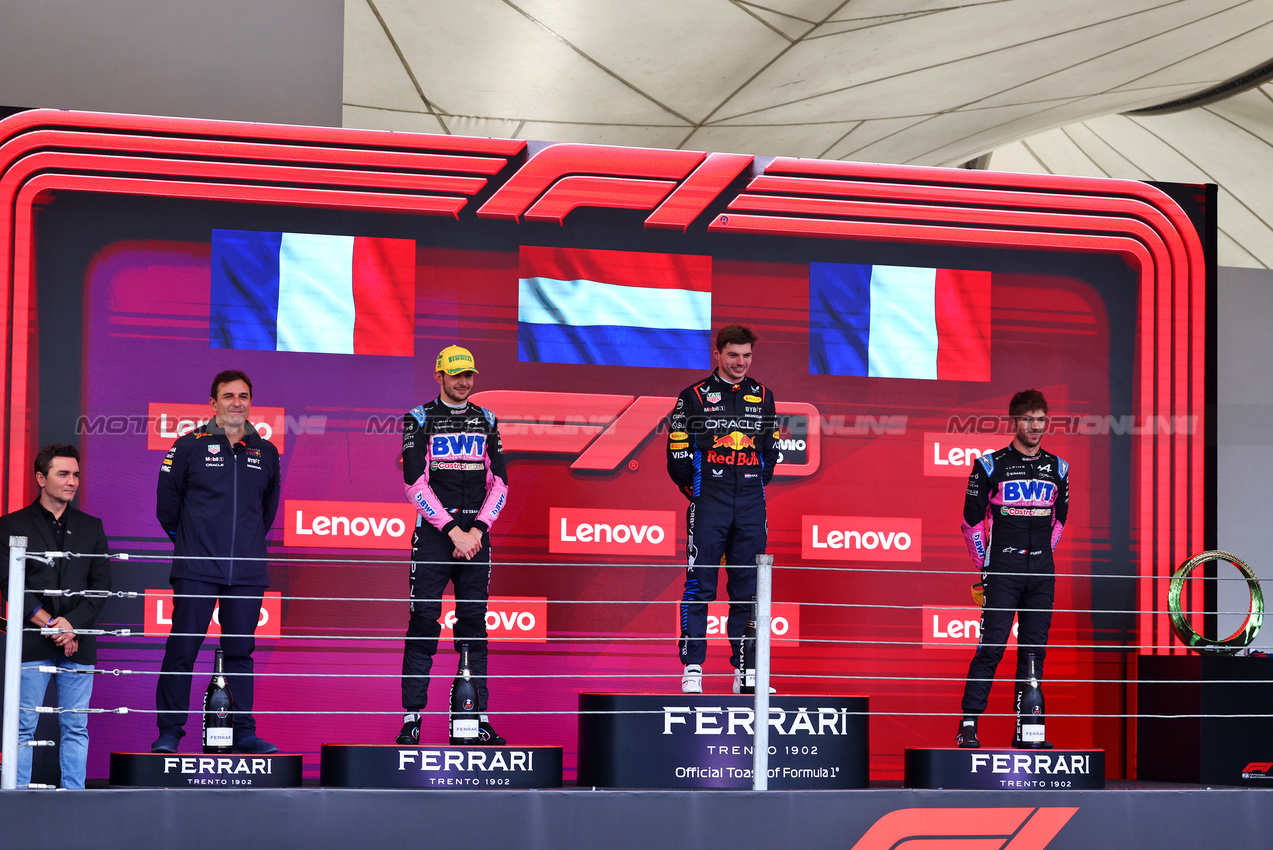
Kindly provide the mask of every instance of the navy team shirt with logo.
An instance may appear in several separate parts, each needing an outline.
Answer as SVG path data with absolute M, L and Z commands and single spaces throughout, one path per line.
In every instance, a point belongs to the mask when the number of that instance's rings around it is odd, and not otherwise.
M 191 559 L 175 558 L 171 576 L 227 585 L 269 586 L 265 538 L 276 516 L 280 493 L 280 462 L 276 446 L 261 437 L 251 423 L 245 423 L 245 436 L 232 445 L 222 428 L 211 421 L 178 438 L 164 460 L 157 484 L 156 516 L 174 545 L 174 556 L 195 556 Z

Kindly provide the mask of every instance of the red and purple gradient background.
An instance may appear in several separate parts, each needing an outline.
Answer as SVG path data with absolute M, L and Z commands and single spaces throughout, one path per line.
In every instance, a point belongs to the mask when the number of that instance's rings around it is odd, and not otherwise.
M 872 696 L 872 771 L 874 778 L 899 779 L 903 747 L 948 745 L 970 650 L 921 648 L 921 606 L 966 604 L 973 573 L 958 527 L 964 493 L 961 479 L 924 476 L 923 433 L 947 431 L 950 416 L 1001 415 L 1012 392 L 1033 385 L 1046 392 L 1055 414 L 1104 416 L 1110 409 L 1110 330 L 1103 298 L 1088 282 L 1062 275 L 995 273 L 992 296 L 992 380 L 988 383 L 875 379 L 808 375 L 808 265 L 720 259 L 713 263 L 713 325 L 746 321 L 761 335 L 752 374 L 772 387 L 780 401 L 810 402 L 823 416 L 821 467 L 811 477 L 777 478 L 768 490 L 770 551 L 776 558 L 775 601 L 801 603 L 802 645 L 774 649 L 776 683 L 783 692 L 864 693 Z M 209 252 L 206 243 L 118 242 L 99 251 L 86 274 L 85 416 L 145 416 L 149 403 L 200 401 L 215 370 L 241 367 L 253 377 L 256 404 L 284 408 L 289 417 L 326 416 L 323 433 L 290 433 L 282 461 L 285 499 L 384 502 L 402 499 L 397 432 L 366 427 L 436 396 L 432 359 L 441 347 L 457 342 L 473 350 L 480 372 L 476 388 L 671 396 L 700 376 L 699 371 L 520 363 L 516 346 L 518 255 L 515 251 L 417 249 L 416 358 L 215 350 L 208 347 Z M 491 705 L 499 729 L 515 743 L 564 745 L 573 772 L 576 694 L 581 690 L 675 691 L 679 672 L 672 635 L 683 574 L 679 557 L 641 566 L 619 555 L 561 557 L 548 554 L 549 510 L 555 506 L 677 511 L 679 553 L 684 547 L 684 501 L 665 474 L 663 437 L 655 434 L 612 473 L 573 473 L 568 455 L 511 454 L 509 504 L 495 529 L 492 595 L 548 597 L 548 643 L 492 645 Z M 405 602 L 284 601 L 282 639 L 262 641 L 256 655 L 258 674 L 374 674 L 375 678 L 268 677 L 257 683 L 259 730 L 287 751 L 304 752 L 312 774 L 321 743 L 388 743 L 399 723 L 396 712 Z M 1127 494 L 1127 483 L 1109 481 L 1109 437 L 1053 434 L 1045 445 L 1072 463 L 1071 514 L 1058 559 L 1059 580 L 1057 609 L 1090 609 L 1090 563 L 1108 557 L 1111 493 Z M 114 539 L 159 539 L 152 497 L 163 452 L 147 449 L 144 434 L 87 435 L 83 509 L 101 516 Z M 406 551 L 283 549 L 280 511 L 272 586 L 286 597 L 404 598 L 407 590 Z M 807 515 L 920 518 L 922 562 L 802 561 L 801 517 Z M 94 719 L 92 775 L 104 774 L 106 752 L 143 749 L 154 734 L 149 714 Z M 1122 666 L 1091 650 L 1055 648 L 1048 659 L 1052 679 L 1118 679 Z M 153 677 L 98 677 L 95 705 L 153 708 Z M 1068 743 L 1122 749 L 1121 726 L 1057 716 L 1051 734 Z M 106 641 L 100 666 L 157 670 L 160 639 Z M 1102 703 L 1100 686 L 1084 683 L 1049 687 L 1049 710 L 1055 714 L 1090 714 Z M 1090 644 L 1090 617 L 1065 611 L 1054 619 L 1054 644 Z M 444 646 L 429 708 L 444 709 L 453 653 Z M 726 652 L 716 647 L 708 655 L 709 691 L 729 688 Z M 857 428 L 860 417 L 905 417 L 905 428 Z M 1007 740 L 1008 718 L 988 718 L 986 737 Z M 1011 688 L 996 688 L 990 712 L 1008 713 Z M 442 741 L 441 716 L 426 721 L 425 740 Z M 1008 437 L 978 435 L 969 444 L 1005 444 Z M 150 566 L 148 586 L 160 586 L 165 569 Z M 370 564 L 322 564 L 330 558 L 376 560 Z M 116 576 L 140 567 L 118 562 Z

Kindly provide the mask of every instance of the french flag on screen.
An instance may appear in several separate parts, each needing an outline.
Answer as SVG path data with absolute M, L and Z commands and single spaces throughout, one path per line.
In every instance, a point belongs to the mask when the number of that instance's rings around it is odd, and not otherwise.
M 410 356 L 414 355 L 415 240 L 314 234 L 213 230 L 210 323 L 210 347 L 301 352 Z
M 827 263 L 810 263 L 810 374 L 943 380 L 990 381 L 990 334 L 991 272 L 981 271 Z
M 711 329 L 711 257 L 704 256 L 567 248 L 523 246 L 520 251 L 518 310 L 518 357 L 520 361 L 705 369 L 710 367 Z

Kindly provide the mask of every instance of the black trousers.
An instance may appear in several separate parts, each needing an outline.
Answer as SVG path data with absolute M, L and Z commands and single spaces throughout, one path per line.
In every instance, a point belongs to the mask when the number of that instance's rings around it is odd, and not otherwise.
M 264 586 L 224 585 L 190 579 L 172 578 L 174 592 L 171 632 L 167 641 L 156 691 L 157 725 L 160 733 L 182 737 L 188 717 L 192 686 L 197 683 L 202 690 L 203 682 L 196 683 L 191 675 L 171 675 L 191 673 L 219 597 L 220 608 L 218 617 L 222 632 L 220 639 L 228 685 L 234 700 L 236 712 L 251 712 L 254 699 L 254 665 L 252 656 L 255 646 L 254 634 L 260 615 Z M 235 714 L 233 721 L 236 740 L 255 733 L 255 719 L 249 714 Z M 186 598 L 188 594 L 202 598 Z
M 739 494 L 705 494 L 692 501 L 687 510 L 687 554 L 688 564 L 680 616 L 681 635 L 678 644 L 681 664 L 701 664 L 706 660 L 707 603 L 716 600 L 721 557 L 726 559 L 727 591 L 730 605 L 726 628 L 731 648 L 730 664 L 737 667 L 741 649 L 741 643 L 751 612 L 751 601 L 757 586 L 756 555 L 764 553 L 767 543 L 767 527 L 763 489 L 754 486 Z
M 414 532 L 410 584 L 410 614 L 402 666 L 402 706 L 409 711 L 418 711 L 427 704 L 429 679 L 440 636 L 441 597 L 449 581 L 454 587 L 456 621 L 453 627 L 454 647 L 459 652 L 461 643 L 468 642 L 470 666 L 479 694 L 479 712 L 486 709 L 488 700 L 487 677 L 487 636 L 486 619 L 491 563 L 489 536 L 484 535 L 482 547 L 472 560 L 453 557 L 454 546 L 448 535 L 439 532 L 431 526 L 421 525 Z
M 982 575 L 985 595 L 979 644 L 970 665 L 962 702 L 962 710 L 965 715 L 977 715 L 985 711 L 996 670 L 1003 656 L 1015 613 L 1019 623 L 1016 680 L 1021 683 L 1027 675 L 1027 654 L 1032 652 L 1036 658 L 1036 673 L 1041 679 L 1054 603 L 1055 579 L 1053 565 L 1048 563 L 1045 571 L 1033 572 L 1029 566 L 1014 566 L 997 569 L 992 565 Z

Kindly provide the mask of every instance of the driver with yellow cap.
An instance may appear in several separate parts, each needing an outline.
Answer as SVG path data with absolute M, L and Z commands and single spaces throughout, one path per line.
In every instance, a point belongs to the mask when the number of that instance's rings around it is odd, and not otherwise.
M 502 745 L 507 742 L 493 730 L 487 715 L 487 641 L 486 618 L 491 562 L 490 530 L 507 503 L 508 483 L 496 417 L 491 412 L 468 401 L 477 372 L 471 351 L 453 344 L 443 349 L 437 357 L 435 377 L 440 386 L 439 398 L 408 411 L 403 422 L 402 464 L 407 498 L 418 514 L 413 540 L 410 580 L 410 616 L 403 658 L 402 703 L 406 715 L 396 743 L 410 746 L 420 742 L 421 713 L 426 704 L 430 672 L 440 633 L 441 598 L 448 582 L 453 585 L 455 598 L 454 648 L 468 643 L 471 671 L 478 689 L 480 721 L 476 739 L 450 740 L 454 744 Z

